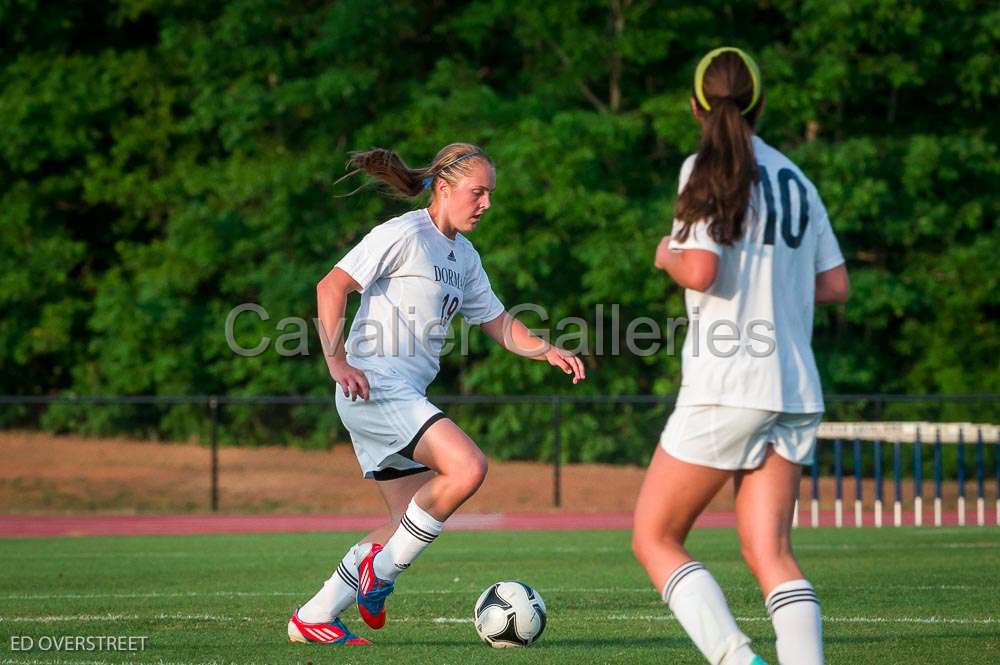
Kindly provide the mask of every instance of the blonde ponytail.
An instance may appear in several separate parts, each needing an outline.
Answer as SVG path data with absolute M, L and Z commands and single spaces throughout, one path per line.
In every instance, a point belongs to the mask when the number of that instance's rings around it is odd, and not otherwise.
M 493 167 L 493 163 L 483 150 L 474 144 L 464 143 L 453 143 L 446 146 L 439 151 L 430 165 L 419 168 L 410 168 L 395 151 L 382 148 L 350 153 L 348 167 L 354 169 L 336 182 L 339 182 L 360 172 L 366 173 L 369 177 L 386 185 L 395 193 L 407 197 L 419 196 L 426 189 L 432 189 L 435 180 L 439 177 L 454 185 L 460 175 L 470 175 L 474 163 L 481 161 Z M 364 183 L 346 196 L 354 194 L 364 188 Z

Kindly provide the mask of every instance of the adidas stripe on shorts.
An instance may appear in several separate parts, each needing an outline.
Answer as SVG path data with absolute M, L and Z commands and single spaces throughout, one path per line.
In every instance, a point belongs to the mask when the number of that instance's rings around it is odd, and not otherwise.
M 404 381 L 387 377 L 368 371 L 366 375 L 370 386 L 369 401 L 359 398 L 354 401 L 344 395 L 338 386 L 336 393 L 336 407 L 342 421 L 350 434 L 355 452 L 365 478 L 388 480 L 425 471 L 428 469 L 411 458 L 419 439 L 430 425 L 446 416 L 423 395 Z

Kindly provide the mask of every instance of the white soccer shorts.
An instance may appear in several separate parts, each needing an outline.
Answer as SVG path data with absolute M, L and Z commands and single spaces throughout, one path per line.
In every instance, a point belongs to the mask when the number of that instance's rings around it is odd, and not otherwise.
M 392 380 L 366 372 L 370 385 L 369 401 L 358 398 L 354 401 L 344 396 L 338 385 L 336 389 L 336 405 L 339 416 L 350 434 L 355 452 L 365 478 L 388 480 L 425 471 L 426 467 L 412 459 L 414 450 L 420 438 L 433 423 L 446 416 L 439 409 L 429 402 L 426 396 L 402 381 Z
M 796 464 L 808 465 L 813 462 L 818 428 L 822 413 L 785 413 L 746 408 L 716 405 L 678 406 L 669 418 L 661 435 L 660 444 L 667 453 L 684 462 L 720 469 L 735 470 L 757 468 L 763 464 L 768 445 L 772 445 L 776 453 Z

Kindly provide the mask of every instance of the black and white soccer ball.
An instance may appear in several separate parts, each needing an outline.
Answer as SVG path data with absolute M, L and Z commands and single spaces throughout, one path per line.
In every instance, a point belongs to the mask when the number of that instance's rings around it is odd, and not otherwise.
M 525 583 L 518 581 L 502 581 L 490 585 L 480 596 L 474 608 L 475 628 L 480 638 L 494 648 L 521 647 L 529 646 L 540 638 L 545 628 L 547 620 L 546 606 L 540 594 Z

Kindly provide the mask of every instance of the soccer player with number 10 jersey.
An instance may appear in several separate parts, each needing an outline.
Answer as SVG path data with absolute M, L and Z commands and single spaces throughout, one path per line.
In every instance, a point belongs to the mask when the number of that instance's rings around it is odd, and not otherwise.
M 737 529 L 744 557 L 760 588 L 776 634 L 778 659 L 782 665 L 817 665 L 823 662 L 821 618 L 818 597 L 793 556 L 790 532 L 802 465 L 813 463 L 818 425 L 825 405 L 811 346 L 814 304 L 846 301 L 849 285 L 842 255 L 817 189 L 796 165 L 753 132 L 764 106 L 761 75 L 755 60 L 738 48 L 723 47 L 706 54 L 695 70 L 691 110 L 703 129 L 699 150 L 682 165 L 673 231 L 658 246 L 654 264 L 684 289 L 689 320 L 698 319 L 699 326 L 690 326 L 682 351 L 682 380 L 678 398 L 647 472 L 634 514 L 633 550 L 661 596 L 706 659 L 714 665 L 760 665 L 764 661 L 751 649 L 749 638 L 739 630 L 716 580 L 683 546 L 694 520 L 729 479 L 735 478 Z M 721 348 L 706 337 L 726 326 L 727 345 Z M 762 326 L 749 341 L 731 341 L 755 325 Z

